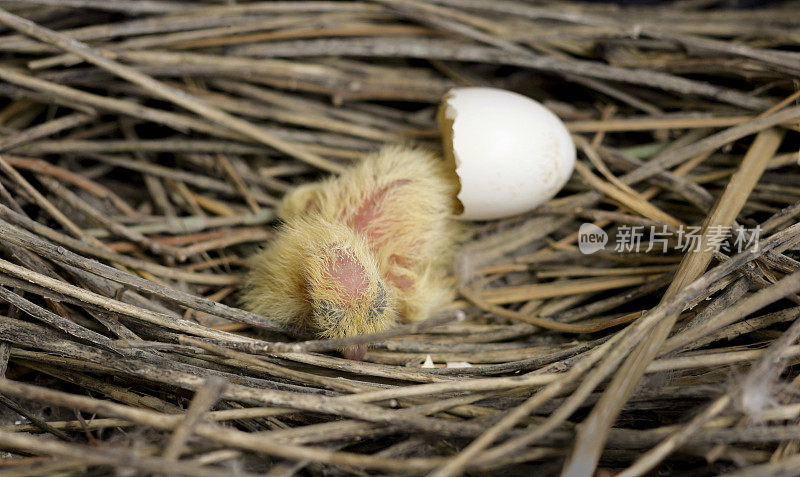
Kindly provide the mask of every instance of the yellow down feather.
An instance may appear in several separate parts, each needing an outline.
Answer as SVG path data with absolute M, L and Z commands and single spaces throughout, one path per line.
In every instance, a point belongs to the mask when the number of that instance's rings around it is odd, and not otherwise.
M 335 338 L 386 330 L 398 321 L 407 322 L 422 320 L 453 298 L 452 286 L 446 278 L 461 228 L 452 216 L 456 206 L 457 183 L 452 173 L 441 159 L 426 150 L 392 145 L 372 155 L 339 176 L 296 188 L 285 197 L 277 213 L 283 222 L 274 238 L 264 250 L 252 257 L 242 299 L 246 309 L 315 331 L 320 337 Z

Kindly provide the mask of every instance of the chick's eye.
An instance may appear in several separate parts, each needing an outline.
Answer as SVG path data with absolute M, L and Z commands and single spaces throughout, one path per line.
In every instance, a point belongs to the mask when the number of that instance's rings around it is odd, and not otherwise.
M 326 322 L 331 323 L 339 323 L 344 317 L 344 310 L 339 306 L 327 300 L 322 300 L 314 303 L 313 309 L 315 315 L 321 318 Z
M 373 321 L 379 319 L 383 314 L 386 308 L 387 304 L 387 294 L 386 290 L 383 285 L 379 282 L 377 285 L 377 290 L 375 298 L 372 302 L 369 308 L 368 313 L 368 318 Z

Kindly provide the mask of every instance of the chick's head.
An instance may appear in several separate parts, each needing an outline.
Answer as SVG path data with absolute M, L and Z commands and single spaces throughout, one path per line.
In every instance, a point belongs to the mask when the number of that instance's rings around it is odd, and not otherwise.
M 376 260 L 363 239 L 353 232 L 345 230 L 344 233 L 333 234 L 337 240 L 318 244 L 318 248 L 311 253 L 303 272 L 306 281 L 308 297 L 312 307 L 312 319 L 321 336 L 328 338 L 338 338 L 382 331 L 391 327 L 395 322 L 397 314 L 397 302 L 381 276 Z

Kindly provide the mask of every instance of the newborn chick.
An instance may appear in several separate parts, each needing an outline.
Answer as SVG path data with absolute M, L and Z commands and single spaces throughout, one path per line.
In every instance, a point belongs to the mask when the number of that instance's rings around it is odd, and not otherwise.
M 313 330 L 320 338 L 337 338 L 382 331 L 401 321 L 419 321 L 453 297 L 445 277 L 461 227 L 451 218 L 457 204 L 458 182 L 443 160 L 424 150 L 392 145 L 372 155 L 337 177 L 299 187 L 286 196 L 277 212 L 283 223 L 276 236 L 265 250 L 253 257 L 242 301 L 247 309 Z M 361 359 L 366 351 L 366 345 L 342 350 L 346 358 Z

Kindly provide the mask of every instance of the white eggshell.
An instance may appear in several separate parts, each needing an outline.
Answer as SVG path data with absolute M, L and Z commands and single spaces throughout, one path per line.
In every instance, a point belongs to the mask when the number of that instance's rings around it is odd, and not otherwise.
M 472 87 L 452 89 L 444 98 L 440 110 L 440 125 L 443 130 L 445 154 L 455 160 L 456 171 L 462 185 L 458 197 L 464 208 L 460 218 L 471 220 L 488 220 L 516 215 L 533 209 L 553 197 L 566 183 L 573 171 L 576 154 L 574 144 L 565 126 L 554 114 L 541 104 L 523 95 L 495 88 Z

